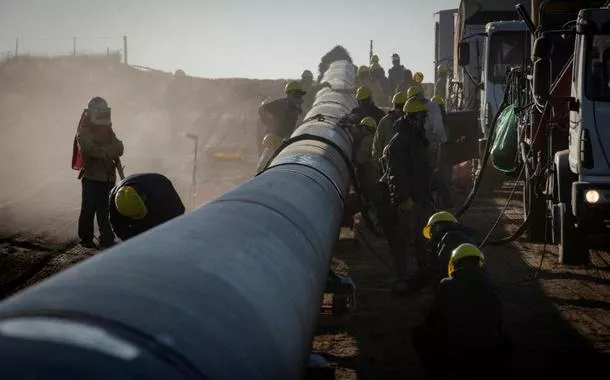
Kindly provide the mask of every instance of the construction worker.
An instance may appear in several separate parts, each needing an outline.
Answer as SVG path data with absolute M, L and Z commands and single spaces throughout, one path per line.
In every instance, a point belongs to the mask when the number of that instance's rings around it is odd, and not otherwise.
M 185 208 L 171 181 L 163 175 L 154 173 L 133 174 L 126 178 L 113 188 L 110 194 L 110 221 L 115 234 L 124 241 L 178 216 L 184 214 Z
M 395 90 L 397 92 L 402 92 L 406 94 L 408 91 L 408 89 L 414 85 L 413 76 L 411 70 L 405 68 L 402 79 Z
M 309 70 L 304 70 L 301 76 L 300 84 L 304 91 L 306 92 L 304 97 L 302 109 L 302 114 L 300 115 L 305 115 L 311 108 L 313 104 L 315 95 L 317 91 L 316 91 L 314 83 L 314 78 L 313 73 Z
M 393 96 L 392 101 L 394 108 L 388 112 L 388 114 L 382 118 L 375 132 L 372 149 L 372 156 L 375 162 L 378 162 L 382 156 L 383 150 L 387 145 L 395 133 L 394 129 L 394 125 L 399 118 L 403 116 L 403 109 L 407 99 L 406 95 L 402 92 L 398 92 Z
M 371 152 L 371 148 L 377 125 L 375 118 L 368 116 L 362 119 L 359 124 L 362 131 L 362 137 L 358 139 L 358 143 L 354 157 L 359 180 L 365 203 L 363 206 L 366 210 L 373 223 L 377 224 L 377 215 L 375 208 L 377 190 L 378 172 L 377 163 L 372 159 Z
M 257 122 L 257 149 L 259 157 L 263 152 L 265 147 L 263 144 L 263 140 L 267 129 L 267 127 L 263 122 L 262 118 L 259 117 L 258 121 Z M 261 108 L 272 101 L 272 100 L 269 96 L 262 101 L 259 108 L 259 113 Z
M 357 89 L 356 95 L 356 99 L 359 105 L 351 111 L 350 116 L 350 120 L 352 120 L 354 124 L 358 123 L 364 118 L 368 116 L 372 117 L 378 124 L 385 115 L 385 112 L 380 109 L 375 103 L 373 99 L 373 95 L 370 87 L 362 86 Z
M 302 106 L 306 92 L 298 81 L 289 81 L 285 87 L 285 97 L 271 101 L 261 106 L 258 111 L 260 119 L 265 126 L 265 134 L 273 134 L 283 139 L 287 138 L 291 135 L 295 128 L 298 117 L 302 112 Z
M 383 69 L 378 62 L 376 62 L 371 65 L 370 70 L 371 83 L 371 88 L 373 92 L 373 98 L 376 104 L 382 106 L 386 106 L 388 102 L 388 97 L 389 87 L 388 82 Z
M 421 271 L 426 267 L 425 242 L 419 233 L 432 213 L 431 182 L 431 174 L 428 150 L 429 145 L 424 128 L 427 115 L 427 105 L 419 99 L 414 97 L 406 101 L 403 111 L 405 115 L 396 122 L 396 133 L 387 146 L 381 161 L 385 170 L 381 180 L 387 183 L 390 195 L 390 200 L 396 211 L 396 221 L 395 226 L 389 237 L 392 241 L 390 245 L 395 262 L 397 275 L 403 282 L 406 287 L 414 286 L 407 283 L 407 260 L 408 256 L 414 256 Z M 386 221 L 385 225 L 393 224 Z
M 363 65 L 358 68 L 356 76 L 356 86 L 359 87 L 365 86 L 370 87 L 371 85 L 370 73 L 369 68 L 368 66 Z
M 425 104 L 427 109 L 427 116 L 425 126 L 426 135 L 430 144 L 430 150 L 432 169 L 435 170 L 438 168 L 438 163 L 440 156 L 440 149 L 441 145 L 447 142 L 447 137 L 445 127 L 442 116 L 441 109 L 438 105 L 425 98 L 424 92 L 422 87 L 418 85 L 409 88 L 407 92 L 407 97 L 410 98 L 414 97 Z
M 94 97 L 89 101 L 77 130 L 76 138 L 77 144 L 83 159 L 83 167 L 78 175 L 82 186 L 82 199 L 80 215 L 78 225 L 78 232 L 81 246 L 88 248 L 96 248 L 94 241 L 94 218 L 97 217 L 99 232 L 99 244 L 103 249 L 115 245 L 115 238 L 108 219 L 108 200 L 109 194 L 116 181 L 116 175 L 117 165 L 120 165 L 119 157 L 123 156 L 124 148 L 123 143 L 117 138 L 112 128 L 111 115 L 111 110 L 104 98 Z
M 443 98 L 446 98 L 448 71 L 449 73 L 448 67 L 444 64 L 439 64 L 437 67 L 438 78 L 435 84 L 434 95 L 437 95 Z
M 431 273 L 432 281 L 436 283 L 444 277 L 452 251 L 461 244 L 467 243 L 476 244 L 476 232 L 473 230 L 458 222 L 457 218 L 452 214 L 446 211 L 439 211 L 432 215 L 429 219 L 427 224 L 422 231 L 423 236 L 429 241 L 428 246 L 428 251 L 430 255 L 432 264 L 431 269 L 435 273 Z
M 439 146 L 437 169 L 435 173 L 435 187 L 437 191 L 439 200 L 439 206 L 442 208 L 448 209 L 453 207 L 453 201 L 450 186 L 451 182 L 452 168 L 448 163 L 447 148 L 447 142 L 449 134 L 448 126 L 446 121 L 445 102 L 441 96 L 436 95 L 430 100 L 435 104 L 439 106 L 441 113 L 442 121 L 445 131 L 446 141 Z
M 403 81 L 405 77 L 405 68 L 400 62 L 400 57 L 396 52 L 392 56 L 392 67 L 388 71 L 388 87 L 390 91 L 394 92 L 398 92 L 397 88 Z
M 473 244 L 461 244 L 452 251 L 448 266 L 448 277 L 442 280 L 435 293 L 434 299 L 424 325 L 414 328 L 412 336 L 412 343 L 429 378 L 434 379 L 458 378 L 479 379 L 487 379 L 491 373 L 499 368 L 504 368 L 507 360 L 509 344 L 502 331 L 502 305 L 497 289 L 483 272 L 485 260 L 483 253 Z

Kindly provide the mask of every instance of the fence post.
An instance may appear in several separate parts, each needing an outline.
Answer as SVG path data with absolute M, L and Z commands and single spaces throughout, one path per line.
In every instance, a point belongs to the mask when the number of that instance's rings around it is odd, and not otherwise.
M 73 56 L 76 56 L 76 50 L 77 38 L 75 37 L 73 37 Z
M 19 53 L 19 38 L 16 38 L 15 45 L 15 57 L 18 57 Z
M 124 61 L 125 64 L 128 64 L 128 51 L 127 36 L 124 35 L 123 37 L 123 41 Z

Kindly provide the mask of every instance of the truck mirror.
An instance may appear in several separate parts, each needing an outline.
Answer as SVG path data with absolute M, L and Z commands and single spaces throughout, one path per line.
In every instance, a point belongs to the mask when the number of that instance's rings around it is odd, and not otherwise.
M 533 88 L 534 96 L 538 98 L 540 101 L 544 101 L 548 100 L 550 91 L 552 71 L 551 73 L 551 63 L 550 59 L 539 58 L 534 62 L 533 73 Z
M 541 58 L 545 59 L 550 57 L 552 52 L 552 41 L 550 37 L 546 36 L 543 36 L 536 39 L 534 43 L 534 46 L 532 54 L 534 58 Z
M 470 62 L 470 54 L 469 43 L 467 42 L 460 42 L 458 45 L 458 64 L 461 66 L 467 66 Z

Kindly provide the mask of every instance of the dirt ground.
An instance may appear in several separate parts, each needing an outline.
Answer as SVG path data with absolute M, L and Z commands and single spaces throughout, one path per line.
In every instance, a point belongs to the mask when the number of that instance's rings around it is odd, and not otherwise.
M 126 143 L 127 172 L 159 171 L 168 175 L 177 185 L 185 204 L 197 206 L 250 178 L 255 164 L 253 153 L 256 108 L 263 98 L 281 93 L 282 81 L 259 82 L 246 80 L 196 81 L 196 92 L 208 94 L 206 106 L 193 124 L 197 132 L 210 138 L 200 146 L 197 176 L 198 185 L 191 204 L 192 141 L 184 141 L 167 148 L 167 115 L 161 100 L 170 77 L 165 74 L 151 74 L 105 64 L 93 70 L 88 62 L 84 70 L 79 62 L 34 60 L 0 67 L 0 123 L 3 135 L 0 145 L 0 248 L 0 300 L 97 253 L 79 247 L 74 243 L 80 190 L 73 171 L 68 168 L 75 123 L 91 91 L 79 84 L 85 82 L 109 95 L 119 131 Z M 593 373 L 601 368 L 606 373 L 610 355 L 610 255 L 608 250 L 592 250 L 592 264 L 585 267 L 558 266 L 556 247 L 529 244 L 521 237 L 507 246 L 489 246 L 484 249 L 492 276 L 503 296 L 506 327 L 515 345 L 510 367 L 497 370 L 516 378 L 593 378 Z M 383 241 L 359 226 L 374 250 L 368 249 L 362 238 L 343 236 L 332 264 L 351 276 L 356 284 L 358 306 L 348 325 L 320 330 L 314 340 L 314 349 L 324 355 L 336 368 L 338 379 L 422 379 L 423 374 L 410 342 L 410 330 L 424 319 L 432 294 L 429 289 L 403 297 L 394 296 L 388 287 L 391 261 Z M 464 222 L 484 235 L 496 219 L 511 190 L 508 183 L 489 196 L 477 199 L 463 218 Z M 510 235 L 522 221 L 521 203 L 516 199 L 508 208 L 493 237 Z M 209 148 L 245 151 L 244 158 L 236 160 L 217 159 L 206 153 Z M 209 134 L 210 123 L 223 133 Z M 28 104 L 33 111 L 24 112 L 23 104 Z

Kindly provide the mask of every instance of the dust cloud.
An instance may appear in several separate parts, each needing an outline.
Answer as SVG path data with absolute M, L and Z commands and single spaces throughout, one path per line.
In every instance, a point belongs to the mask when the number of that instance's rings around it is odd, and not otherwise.
M 81 114 L 91 96 L 104 96 L 112 109 L 113 129 L 126 148 L 122 159 L 126 175 L 144 172 L 158 172 L 170 177 L 187 206 L 196 206 L 225 191 L 251 176 L 256 158 L 256 111 L 262 98 L 281 96 L 284 81 L 233 79 L 214 80 L 185 77 L 172 99 L 181 106 L 180 120 L 171 122 L 167 106 L 169 85 L 175 77 L 167 73 L 140 70 L 119 63 L 119 57 L 80 57 L 46 58 L 22 57 L 0 63 L 0 187 L 0 236 L 21 235 L 52 240 L 65 240 L 75 238 L 80 204 L 81 185 L 70 165 L 74 135 Z M 181 131 L 199 135 L 198 185 L 194 202 L 190 202 L 194 141 L 180 136 Z M 243 157 L 237 160 L 224 160 L 212 157 L 218 151 L 240 152 Z

